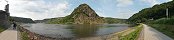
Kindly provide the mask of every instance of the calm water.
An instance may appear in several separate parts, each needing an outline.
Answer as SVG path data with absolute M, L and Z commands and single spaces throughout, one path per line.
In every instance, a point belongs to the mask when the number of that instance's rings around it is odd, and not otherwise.
M 38 34 L 41 34 L 42 35 L 51 37 L 56 38 L 63 38 L 61 37 L 66 38 L 70 38 L 74 37 L 78 38 L 89 37 L 98 36 L 102 36 L 107 35 L 112 33 L 121 31 L 127 29 L 129 25 L 125 24 L 110 24 L 96 25 L 78 25 L 80 24 L 76 25 L 68 25 L 54 24 L 50 24 L 39 23 L 35 24 L 23 24 L 22 26 L 27 29 Z

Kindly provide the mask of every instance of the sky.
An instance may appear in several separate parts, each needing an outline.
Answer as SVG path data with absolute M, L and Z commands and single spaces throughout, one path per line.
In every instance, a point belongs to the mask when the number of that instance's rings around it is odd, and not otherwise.
M 68 15 L 72 13 L 74 9 L 80 5 L 81 4 L 85 3 L 89 5 L 99 16 L 104 17 L 111 17 L 116 18 L 127 19 L 133 15 L 133 14 L 137 13 L 141 10 L 145 8 L 151 7 L 156 4 L 159 4 L 171 1 L 173 0 L 7 0 L 10 5 L 10 15 L 13 16 L 19 17 L 30 18 L 34 20 L 40 20 L 48 18 L 63 17 Z M 4 10 L 4 8 L 7 3 L 5 0 L 0 0 L 0 10 Z

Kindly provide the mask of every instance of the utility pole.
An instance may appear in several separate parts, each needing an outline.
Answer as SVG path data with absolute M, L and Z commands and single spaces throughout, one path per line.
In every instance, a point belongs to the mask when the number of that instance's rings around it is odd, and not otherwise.
M 168 8 L 166 10 L 166 14 L 168 20 L 168 14 L 169 16 L 168 12 Z

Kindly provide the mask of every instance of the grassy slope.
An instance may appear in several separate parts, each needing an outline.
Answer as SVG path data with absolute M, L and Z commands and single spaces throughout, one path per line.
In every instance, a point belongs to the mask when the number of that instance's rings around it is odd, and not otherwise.
M 5 28 L 1 26 L 0 27 L 0 33 L 6 29 L 7 28 Z
M 170 37 L 174 39 L 174 35 L 173 37 L 174 33 L 174 28 L 173 30 L 174 26 L 174 18 L 168 18 L 170 19 L 163 18 L 153 21 L 149 22 L 148 25 L 163 33 Z
M 174 33 L 174 28 L 173 30 L 174 26 L 174 25 L 170 25 L 162 24 L 147 24 L 150 26 L 161 32 L 170 37 L 174 39 L 174 35 L 173 37 Z
M 21 39 L 24 40 L 29 40 L 28 34 L 25 32 L 21 32 Z
M 167 18 L 169 19 L 165 18 L 162 18 L 154 21 L 148 22 L 151 24 L 163 24 L 174 25 L 174 18 Z
M 134 27 L 135 31 L 132 32 L 126 35 L 118 37 L 121 39 L 119 40 L 137 40 L 138 37 L 143 27 L 142 28 L 142 24 L 139 25 Z

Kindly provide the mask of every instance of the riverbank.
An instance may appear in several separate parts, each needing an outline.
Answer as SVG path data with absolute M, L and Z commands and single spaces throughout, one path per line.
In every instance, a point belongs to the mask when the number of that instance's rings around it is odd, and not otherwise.
M 48 37 L 41 35 L 37 34 L 26 29 L 20 26 L 16 27 L 18 28 L 20 36 L 19 35 L 20 39 L 21 40 L 55 40 L 55 38 Z
M 107 36 L 106 40 L 137 40 L 139 35 L 140 35 L 140 33 L 142 30 L 143 28 L 141 23 L 140 25 L 130 28 L 127 29 L 123 31 L 115 33 L 112 34 Z

